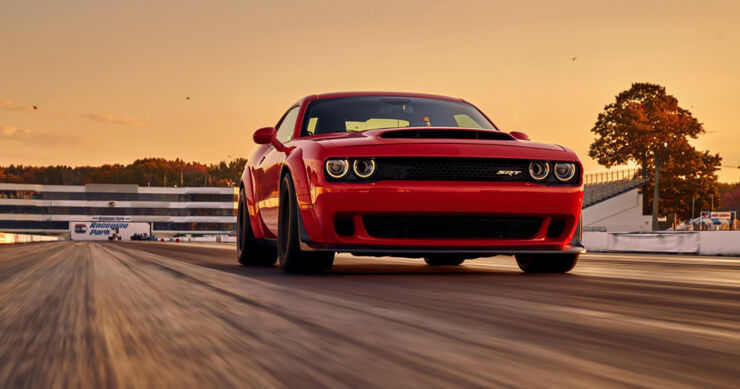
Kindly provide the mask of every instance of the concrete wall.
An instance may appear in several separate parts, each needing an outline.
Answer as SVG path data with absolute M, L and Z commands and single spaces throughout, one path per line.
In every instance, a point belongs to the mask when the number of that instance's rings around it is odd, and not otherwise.
M 588 251 L 599 252 L 641 252 L 712 255 L 740 256 L 740 231 L 718 231 L 684 232 L 634 233 L 617 233 L 584 231 L 583 242 Z
M 648 231 L 651 229 L 649 217 L 646 219 L 642 214 L 642 197 L 639 193 L 639 189 L 636 188 L 595 204 L 583 209 L 582 215 L 584 228 L 605 228 L 607 232 L 633 232 Z
M 705 255 L 727 255 L 740 256 L 740 231 L 702 231 L 697 233 L 699 234 L 699 253 Z

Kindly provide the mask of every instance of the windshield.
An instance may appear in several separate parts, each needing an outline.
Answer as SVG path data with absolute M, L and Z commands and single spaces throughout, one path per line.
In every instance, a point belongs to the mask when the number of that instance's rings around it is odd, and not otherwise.
M 331 133 L 359 131 L 374 129 L 409 127 L 455 127 L 481 129 L 495 129 L 492 123 L 485 118 L 476 108 L 467 103 L 429 98 L 405 97 L 364 96 L 315 100 L 310 103 L 307 109 L 300 136 Z

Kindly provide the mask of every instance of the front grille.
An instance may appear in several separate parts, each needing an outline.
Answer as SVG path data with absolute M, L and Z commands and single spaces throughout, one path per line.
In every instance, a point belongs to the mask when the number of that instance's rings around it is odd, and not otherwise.
M 450 181 L 505 181 L 516 182 L 531 181 L 528 171 L 529 161 L 483 158 L 425 158 L 421 157 L 407 158 L 397 158 L 376 158 L 378 170 L 372 178 L 374 180 L 427 180 Z
M 542 218 L 530 217 L 500 217 L 478 216 L 426 216 L 390 215 L 388 216 L 367 216 L 363 217 L 364 226 L 369 235 L 380 238 L 410 238 L 433 239 L 526 239 L 534 237 L 539 229 L 542 222 Z

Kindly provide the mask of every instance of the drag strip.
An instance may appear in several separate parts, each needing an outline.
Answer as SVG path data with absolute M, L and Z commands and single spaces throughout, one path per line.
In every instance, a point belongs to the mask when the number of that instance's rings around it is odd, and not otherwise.
M 604 254 L 586 254 L 572 273 L 561 275 L 524 275 L 509 256 L 471 260 L 459 267 L 428 267 L 419 259 L 338 256 L 330 274 L 309 276 L 284 274 L 277 268 L 246 268 L 237 264 L 234 249 L 202 245 L 123 242 L 88 243 L 64 242 L 0 247 L 0 386 L 25 387 L 389 387 L 452 387 L 531 386 L 606 387 L 639 386 L 662 387 L 738 387 L 740 379 L 740 258 Z

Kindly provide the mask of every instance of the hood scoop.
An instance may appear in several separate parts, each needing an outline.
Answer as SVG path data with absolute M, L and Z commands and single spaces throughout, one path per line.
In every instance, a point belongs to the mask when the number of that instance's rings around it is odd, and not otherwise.
M 482 140 L 515 140 L 515 138 L 504 132 L 492 130 L 479 130 L 457 129 L 408 129 L 406 130 L 397 130 L 384 132 L 378 137 L 386 139 L 466 139 L 473 140 L 477 139 Z

